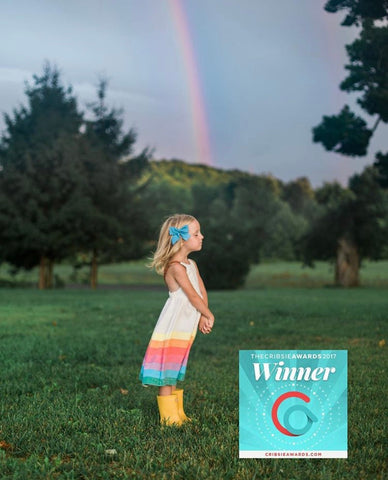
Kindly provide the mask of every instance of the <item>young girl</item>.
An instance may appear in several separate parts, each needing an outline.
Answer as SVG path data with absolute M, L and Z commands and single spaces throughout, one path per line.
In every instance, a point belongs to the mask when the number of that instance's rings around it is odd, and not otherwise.
M 160 415 L 161 423 L 169 425 L 180 425 L 184 422 L 191 420 L 184 414 L 183 403 L 183 389 L 176 389 L 177 380 L 184 380 L 189 353 L 198 328 L 202 333 L 207 334 L 211 332 L 214 322 L 214 317 L 208 306 L 206 289 L 194 261 L 188 259 L 188 255 L 192 252 L 201 250 L 204 237 L 201 232 L 199 223 L 192 215 L 177 214 L 168 218 L 162 226 L 156 251 L 151 265 L 159 274 L 163 274 L 166 285 L 169 291 L 169 296 L 160 315 L 154 330 L 144 358 L 139 378 L 144 385 L 154 385 L 159 386 L 159 394 L 157 399 Z

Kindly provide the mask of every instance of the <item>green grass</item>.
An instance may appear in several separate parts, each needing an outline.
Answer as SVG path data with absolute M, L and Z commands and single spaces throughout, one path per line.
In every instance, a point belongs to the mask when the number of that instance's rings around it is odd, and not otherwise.
M 277 262 L 266 262 L 253 266 L 246 280 L 246 288 L 269 287 L 318 287 L 332 285 L 334 281 L 334 266 L 325 262 L 316 262 L 315 268 L 304 267 L 300 262 L 289 262 L 279 261 Z M 143 260 L 126 263 L 103 265 L 99 267 L 99 283 L 103 285 L 154 286 L 163 286 L 163 279 L 145 266 L 149 262 L 145 259 Z M 361 285 L 366 286 L 388 287 L 388 259 L 376 262 L 365 261 L 360 271 Z M 30 271 L 20 271 L 15 276 L 10 275 L 8 266 L 4 264 L 0 266 L 0 285 L 19 286 L 36 286 L 38 281 L 38 272 L 36 268 Z M 55 266 L 54 272 L 63 284 L 88 284 L 88 267 L 79 270 L 76 278 L 72 277 L 73 269 L 70 265 L 62 264 Z
M 300 262 L 280 262 L 266 262 L 253 266 L 247 278 L 245 287 L 249 288 L 266 287 L 278 287 L 282 286 L 291 287 L 319 287 L 333 285 L 334 281 L 334 265 L 324 262 L 316 262 L 315 267 L 311 268 L 303 266 Z M 376 262 L 368 261 L 363 262 L 360 272 L 361 286 L 388 287 L 388 261 L 384 260 Z
M 386 395 L 387 347 L 378 345 L 383 338 L 387 339 L 386 316 L 388 301 L 387 291 L 380 288 L 342 289 L 306 288 L 253 288 L 235 292 L 210 292 L 210 301 L 216 317 L 216 324 L 211 336 L 198 335 L 191 352 L 187 375 L 184 383 L 186 412 L 195 420 L 179 429 L 160 429 L 154 388 L 143 388 L 137 379 L 141 362 L 157 316 L 166 298 L 163 291 L 114 290 L 110 291 L 60 290 L 42 292 L 25 289 L 0 289 L 0 359 L 1 363 L 0 406 L 0 465 L 1 479 L 182 479 L 352 479 L 384 479 L 387 473 L 384 461 L 386 430 Z M 238 459 L 238 349 L 349 349 L 349 459 L 291 459 Z M 104 453 L 108 449 L 116 449 L 117 454 L 110 458 Z
M 100 265 L 98 279 L 100 284 L 109 285 L 122 285 L 163 286 L 163 278 L 157 275 L 146 266 L 148 259 L 130 262 L 105 265 Z M 21 270 L 13 275 L 10 272 L 10 267 L 5 264 L 0 265 L 0 285 L 19 286 L 37 286 L 39 274 L 37 267 L 29 271 Z M 84 267 L 78 270 L 75 277 L 73 266 L 66 264 L 57 264 L 54 269 L 54 276 L 60 279 L 61 284 L 70 285 L 87 285 L 89 281 L 89 267 Z

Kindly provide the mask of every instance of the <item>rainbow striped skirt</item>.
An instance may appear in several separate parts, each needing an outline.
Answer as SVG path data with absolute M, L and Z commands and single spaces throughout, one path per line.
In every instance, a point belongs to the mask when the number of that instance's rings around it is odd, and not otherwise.
M 173 292 L 169 292 L 169 297 L 160 315 L 152 335 L 143 361 L 139 378 L 144 385 L 154 385 L 159 386 L 172 385 L 176 385 L 178 380 L 183 380 L 185 376 L 188 358 L 191 347 L 196 335 L 200 313 L 192 306 L 184 292 L 180 289 Z

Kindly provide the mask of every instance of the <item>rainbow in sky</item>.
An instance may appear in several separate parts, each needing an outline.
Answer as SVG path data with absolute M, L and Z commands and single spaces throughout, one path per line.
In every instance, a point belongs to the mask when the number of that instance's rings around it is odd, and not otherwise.
M 182 0 L 168 0 L 174 25 L 177 33 L 182 53 L 182 57 L 187 77 L 190 102 L 190 107 L 193 125 L 193 131 L 196 150 L 196 161 L 203 164 L 212 165 L 212 159 L 208 124 L 205 105 L 200 78 L 187 16 L 184 8 Z

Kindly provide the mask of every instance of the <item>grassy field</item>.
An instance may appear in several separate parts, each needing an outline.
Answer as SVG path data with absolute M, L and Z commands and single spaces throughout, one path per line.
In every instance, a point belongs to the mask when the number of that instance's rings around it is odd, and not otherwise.
M 324 262 L 316 262 L 315 268 L 304 267 L 300 262 L 266 262 L 253 266 L 246 280 L 245 288 L 272 287 L 319 287 L 332 285 L 334 281 L 334 266 Z M 147 259 L 134 262 L 104 265 L 99 268 L 99 284 L 113 286 L 117 285 L 132 286 L 163 286 L 163 279 L 145 266 Z M 375 262 L 365 261 L 360 271 L 361 284 L 365 286 L 388 287 L 388 260 Z M 19 286 L 36 286 L 38 281 L 38 272 L 36 268 L 30 271 L 21 271 L 13 276 L 9 274 L 9 268 L 4 263 L 0 268 L 0 285 Z M 83 267 L 74 278 L 73 268 L 69 265 L 56 265 L 54 273 L 59 280 L 61 285 L 80 285 L 88 283 L 88 268 Z
M 0 479 L 161 479 L 333 479 L 382 479 L 387 477 L 384 440 L 386 436 L 386 388 L 387 355 L 382 340 L 387 338 L 388 295 L 386 289 L 373 287 L 348 290 L 329 288 L 272 288 L 210 293 L 210 301 L 216 317 L 216 326 L 210 336 L 198 335 L 190 356 L 188 372 L 185 381 L 186 411 L 195 421 L 179 429 L 161 429 L 158 420 L 154 388 L 142 388 L 137 379 L 142 358 L 157 316 L 166 298 L 165 292 L 148 290 L 57 290 L 42 292 L 26 289 L 0 289 L 0 358 L 1 364 L 0 403 Z M 348 349 L 349 356 L 349 458 L 317 460 L 257 459 L 238 459 L 238 349 L 273 349 Z M 104 452 L 114 448 L 117 453 L 110 457 Z

